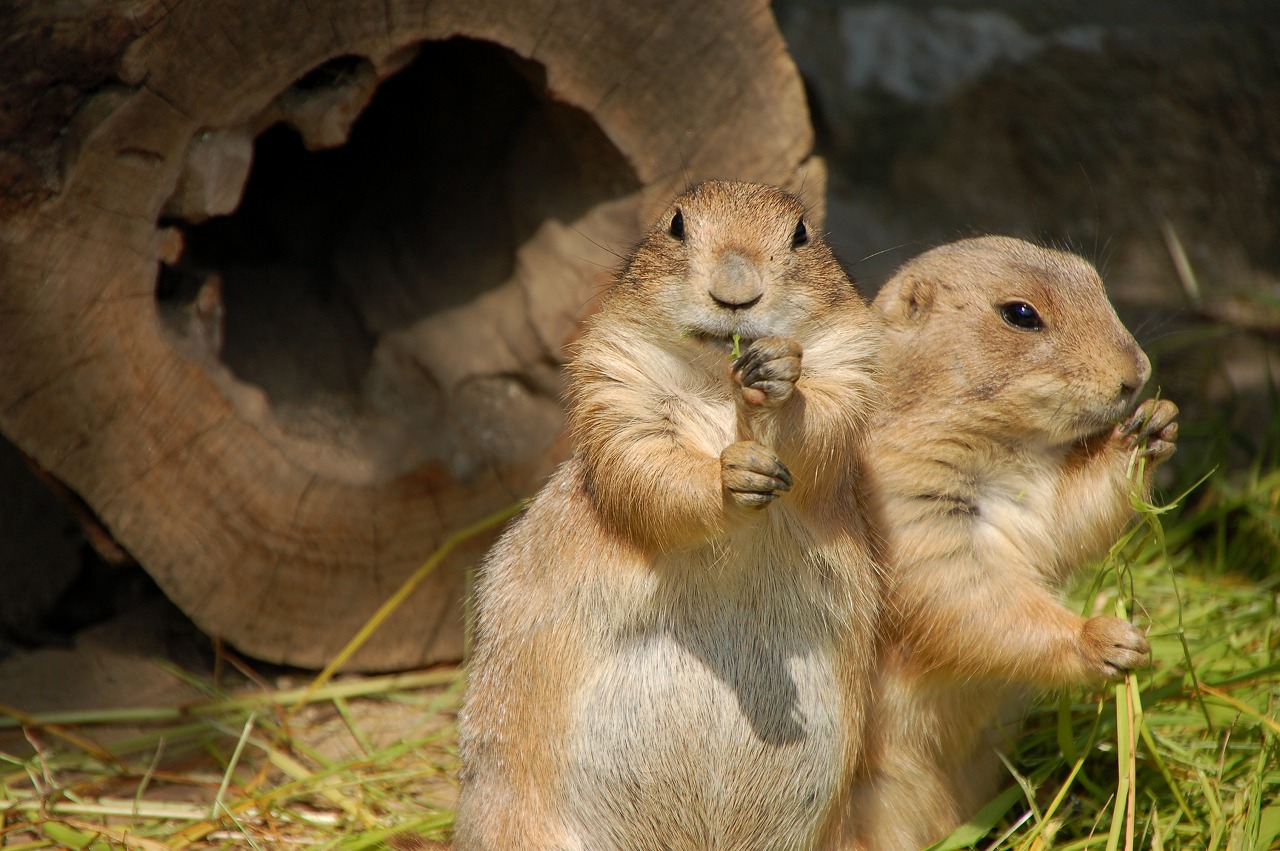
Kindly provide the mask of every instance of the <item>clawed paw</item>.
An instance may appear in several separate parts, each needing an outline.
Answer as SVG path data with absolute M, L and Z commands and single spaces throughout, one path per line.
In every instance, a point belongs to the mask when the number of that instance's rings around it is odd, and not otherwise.
M 1140 455 L 1152 459 L 1156 463 L 1163 462 L 1175 453 L 1178 430 L 1178 425 L 1175 419 L 1178 413 L 1177 405 L 1167 400 L 1151 399 L 1142 403 L 1118 430 L 1119 434 L 1133 445 L 1138 445 Z
M 749 405 L 764 407 L 777 407 L 791 397 L 800 374 L 801 358 L 801 347 L 795 342 L 785 337 L 762 337 L 750 344 L 746 350 L 732 365 L 732 377 L 742 388 L 744 401 Z
M 772 450 L 754 441 L 742 441 L 726 447 L 721 454 L 722 483 L 726 494 L 730 501 L 739 507 L 750 508 L 762 508 L 792 487 L 792 474 Z
M 1097 674 L 1108 679 L 1115 679 L 1134 669 L 1147 666 L 1150 662 L 1150 646 L 1144 635 L 1130 623 L 1119 618 L 1108 616 L 1097 616 L 1085 622 L 1080 635 L 1080 648 L 1087 665 Z

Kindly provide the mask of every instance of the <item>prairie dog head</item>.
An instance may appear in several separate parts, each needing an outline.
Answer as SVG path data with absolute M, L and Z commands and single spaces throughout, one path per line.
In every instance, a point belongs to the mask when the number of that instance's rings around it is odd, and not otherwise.
M 904 265 L 883 288 L 874 303 L 888 322 L 889 370 L 901 408 L 920 398 L 964 413 L 976 427 L 1011 436 L 1054 444 L 1081 439 L 1118 423 L 1135 402 L 1150 373 L 1150 362 L 1117 317 L 1094 267 L 1078 256 L 1003 236 L 963 240 L 933 249 Z
M 782 190 L 764 185 L 710 180 L 677 197 L 638 246 L 605 304 L 605 311 L 615 320 L 626 317 L 651 333 L 673 341 L 728 350 L 737 334 L 742 347 L 763 336 L 798 336 L 808 324 L 835 308 L 865 310 L 864 304 L 827 247 L 809 227 L 801 201 Z

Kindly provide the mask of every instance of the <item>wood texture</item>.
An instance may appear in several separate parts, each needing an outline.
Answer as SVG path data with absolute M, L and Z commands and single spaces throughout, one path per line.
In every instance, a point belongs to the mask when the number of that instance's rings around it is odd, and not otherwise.
M 653 211 L 690 180 L 714 176 L 788 184 L 821 202 L 822 164 L 809 158 L 811 135 L 801 84 L 765 3 L 485 2 L 187 0 L 167 3 L 72 2 L 8 16 L 4 96 L 25 104 L 63 68 L 79 68 L 54 107 L 7 113 L 0 127 L 0 430 L 80 497 L 199 627 L 264 660 L 322 666 L 449 532 L 534 491 L 568 448 L 559 432 L 558 367 L 593 296 Z M 458 182 L 401 199 L 375 145 L 367 180 L 357 168 L 328 213 L 346 211 L 340 232 L 302 245 L 296 256 L 324 248 L 323 270 L 249 263 L 217 229 L 250 211 L 267 133 L 285 123 L 313 150 L 359 142 L 358 116 L 399 80 L 449 83 L 414 130 L 430 143 L 423 157 L 457 154 L 447 142 L 469 122 L 491 122 L 502 145 L 487 160 L 460 159 Z M 402 668 L 460 656 L 463 575 L 492 539 L 470 542 L 432 576 L 350 664 L 364 670 Z M 523 105 L 520 125 L 512 129 L 447 73 L 456 59 Z M 306 207 L 258 207 L 268 212 L 236 226 L 249 231 L 307 217 Z M 191 291 L 171 304 L 164 297 L 173 286 Z M 422 173 L 446 181 L 453 166 Z M 21 75 L 38 60 L 56 66 Z

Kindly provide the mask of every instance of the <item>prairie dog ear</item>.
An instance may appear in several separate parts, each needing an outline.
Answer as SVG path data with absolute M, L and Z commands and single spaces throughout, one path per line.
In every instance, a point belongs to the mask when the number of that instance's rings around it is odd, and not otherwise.
M 933 307 L 936 289 L 935 285 L 931 278 L 920 274 L 914 269 L 908 268 L 900 271 L 883 286 L 877 296 L 874 303 L 891 325 L 908 325 L 923 322 Z

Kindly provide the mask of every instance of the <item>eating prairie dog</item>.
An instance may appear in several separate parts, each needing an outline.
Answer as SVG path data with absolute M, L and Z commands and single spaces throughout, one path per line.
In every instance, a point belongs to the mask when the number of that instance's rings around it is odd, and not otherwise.
M 462 779 L 454 842 L 459 850 L 805 849 L 830 847 L 858 757 L 873 668 L 880 596 L 876 544 L 863 505 L 862 439 L 878 398 L 875 372 L 882 324 L 805 221 L 802 204 L 779 189 L 753 184 L 708 181 L 680 196 L 639 244 L 580 338 L 570 363 L 570 426 L 577 448 L 490 553 L 477 581 L 476 644 L 468 690 L 459 720 Z
M 1027 688 L 1055 688 L 1102 681 L 1149 663 L 1149 645 L 1141 632 L 1115 616 L 1081 617 L 1062 606 L 1057 595 L 1083 567 L 1106 553 L 1135 515 L 1129 501 L 1131 462 L 1137 454 L 1147 458 L 1139 491 L 1149 496 L 1153 469 L 1175 451 L 1177 407 L 1167 401 L 1147 401 L 1130 413 L 1150 373 L 1150 362 L 1115 314 L 1095 269 L 1080 257 L 1009 238 L 985 237 L 943 245 L 909 262 L 883 287 L 874 304 L 888 322 L 884 362 L 887 404 L 872 431 L 869 458 L 890 544 L 885 615 L 887 645 L 868 745 L 869 778 L 856 789 L 851 823 L 863 850 L 916 849 L 943 838 L 997 792 L 1001 766 L 995 753 L 1002 723 L 1021 716 Z

